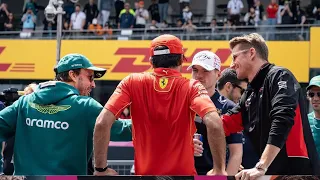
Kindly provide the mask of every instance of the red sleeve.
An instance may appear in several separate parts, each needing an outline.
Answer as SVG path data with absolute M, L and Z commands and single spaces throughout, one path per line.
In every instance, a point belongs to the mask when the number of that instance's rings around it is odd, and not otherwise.
M 104 107 L 113 113 L 116 117 L 120 116 L 120 115 L 124 108 L 131 104 L 130 91 L 130 82 L 131 76 L 128 76 L 122 80 L 117 87 L 112 95 L 107 102 Z
M 190 83 L 191 87 L 190 100 L 190 108 L 197 114 L 202 118 L 209 112 L 213 111 L 217 111 L 215 106 L 208 95 L 208 94 L 204 86 L 198 81 L 191 80 Z
M 238 105 L 235 107 L 230 111 L 226 114 L 222 116 L 223 125 L 226 137 L 233 133 L 237 133 L 242 131 L 243 129 L 242 116 L 240 110 L 240 106 Z

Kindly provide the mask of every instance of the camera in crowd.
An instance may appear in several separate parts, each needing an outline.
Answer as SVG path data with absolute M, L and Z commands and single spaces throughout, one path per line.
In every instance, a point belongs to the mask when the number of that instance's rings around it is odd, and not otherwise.
M 20 95 L 19 96 L 18 89 L 16 88 L 7 88 L 9 89 L 4 89 L 3 92 L 0 93 L 0 101 L 4 103 L 5 106 L 9 106 L 15 102 L 15 101 L 19 99 Z

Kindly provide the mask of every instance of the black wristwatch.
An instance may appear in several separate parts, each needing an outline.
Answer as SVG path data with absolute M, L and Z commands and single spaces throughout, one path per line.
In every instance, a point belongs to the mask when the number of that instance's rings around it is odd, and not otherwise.
M 95 171 L 101 172 L 105 172 L 108 168 L 108 166 L 104 167 L 106 168 L 99 168 L 95 167 Z

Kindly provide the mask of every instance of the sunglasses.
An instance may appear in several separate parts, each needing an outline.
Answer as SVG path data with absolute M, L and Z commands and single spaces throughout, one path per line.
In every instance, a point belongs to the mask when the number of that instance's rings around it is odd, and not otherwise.
M 315 92 L 317 93 L 313 92 L 309 92 L 307 93 L 308 97 L 313 98 L 316 94 L 320 99 L 320 92 Z
M 245 89 L 238 85 L 233 83 L 233 85 L 232 83 L 233 87 L 239 88 L 242 95 L 244 93 Z
M 244 49 L 246 50 L 241 50 L 237 52 L 231 54 L 233 62 L 241 53 L 243 53 L 248 51 L 251 49 Z

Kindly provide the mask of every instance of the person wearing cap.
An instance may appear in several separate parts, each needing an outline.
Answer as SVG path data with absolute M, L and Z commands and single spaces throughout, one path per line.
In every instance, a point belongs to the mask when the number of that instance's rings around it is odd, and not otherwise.
M 232 101 L 219 94 L 219 92 L 215 89 L 217 80 L 220 74 L 221 62 L 220 58 L 214 53 L 210 51 L 199 51 L 194 57 L 191 65 L 186 69 L 188 70 L 192 69 L 192 79 L 199 80 L 206 89 L 211 100 L 216 107 L 220 115 L 225 114 L 229 110 L 236 106 Z M 202 121 L 198 116 L 195 120 L 197 129 L 197 133 L 202 134 L 203 136 L 202 142 L 194 138 L 194 143 L 201 144 L 203 143 L 203 149 L 202 156 L 195 156 L 195 166 L 199 175 L 204 175 L 212 169 L 213 165 L 210 148 L 208 142 L 206 127 L 202 122 Z M 242 132 L 238 133 L 234 133 L 226 138 L 227 145 L 227 157 L 228 165 L 226 170 L 229 175 L 235 175 L 238 171 L 241 164 L 242 154 Z
M 133 143 L 135 151 L 135 161 L 134 163 L 136 175 L 196 175 L 193 156 L 194 152 L 193 140 L 193 136 L 196 131 L 194 120 L 196 113 L 200 116 L 207 128 L 209 144 L 212 152 L 212 157 L 215 163 L 214 170 L 211 174 L 226 175 L 225 166 L 225 156 L 226 146 L 224 133 L 222 127 L 222 122 L 217 112 L 216 108 L 210 99 L 206 90 L 200 82 L 182 77 L 181 72 L 182 64 L 185 58 L 183 53 L 183 47 L 180 39 L 172 35 L 164 34 L 152 40 L 150 51 L 151 56 L 150 61 L 153 67 L 153 72 L 149 73 L 137 73 L 131 74 L 122 80 L 117 87 L 113 94 L 105 105 L 103 110 L 97 119 L 94 132 L 94 151 L 95 175 L 109 175 L 107 163 L 107 158 L 108 146 L 110 139 L 110 130 L 111 126 L 117 117 L 119 117 L 124 108 L 130 105 L 133 128 Z
M 54 81 L 41 82 L 32 94 L 22 96 L 10 106 L 0 112 L 0 142 L 15 136 L 14 149 L 14 161 L 15 175 L 87 175 L 87 164 L 92 152 L 92 139 L 95 120 L 103 108 L 99 103 L 89 96 L 90 92 L 95 86 L 94 78 L 100 78 L 106 73 L 105 69 L 95 67 L 85 56 L 78 54 L 68 54 L 61 59 L 55 68 L 56 76 Z M 129 128 L 128 122 L 117 121 L 112 128 L 112 137 L 131 140 L 131 128 Z M 122 137 L 125 135 L 129 137 Z
M 316 76 L 311 79 L 307 88 L 307 92 L 308 98 L 312 106 L 313 112 L 309 113 L 308 116 L 309 123 L 312 131 L 312 133 L 315 143 L 318 154 L 320 157 L 320 75 L 319 75 L 317 76 Z

